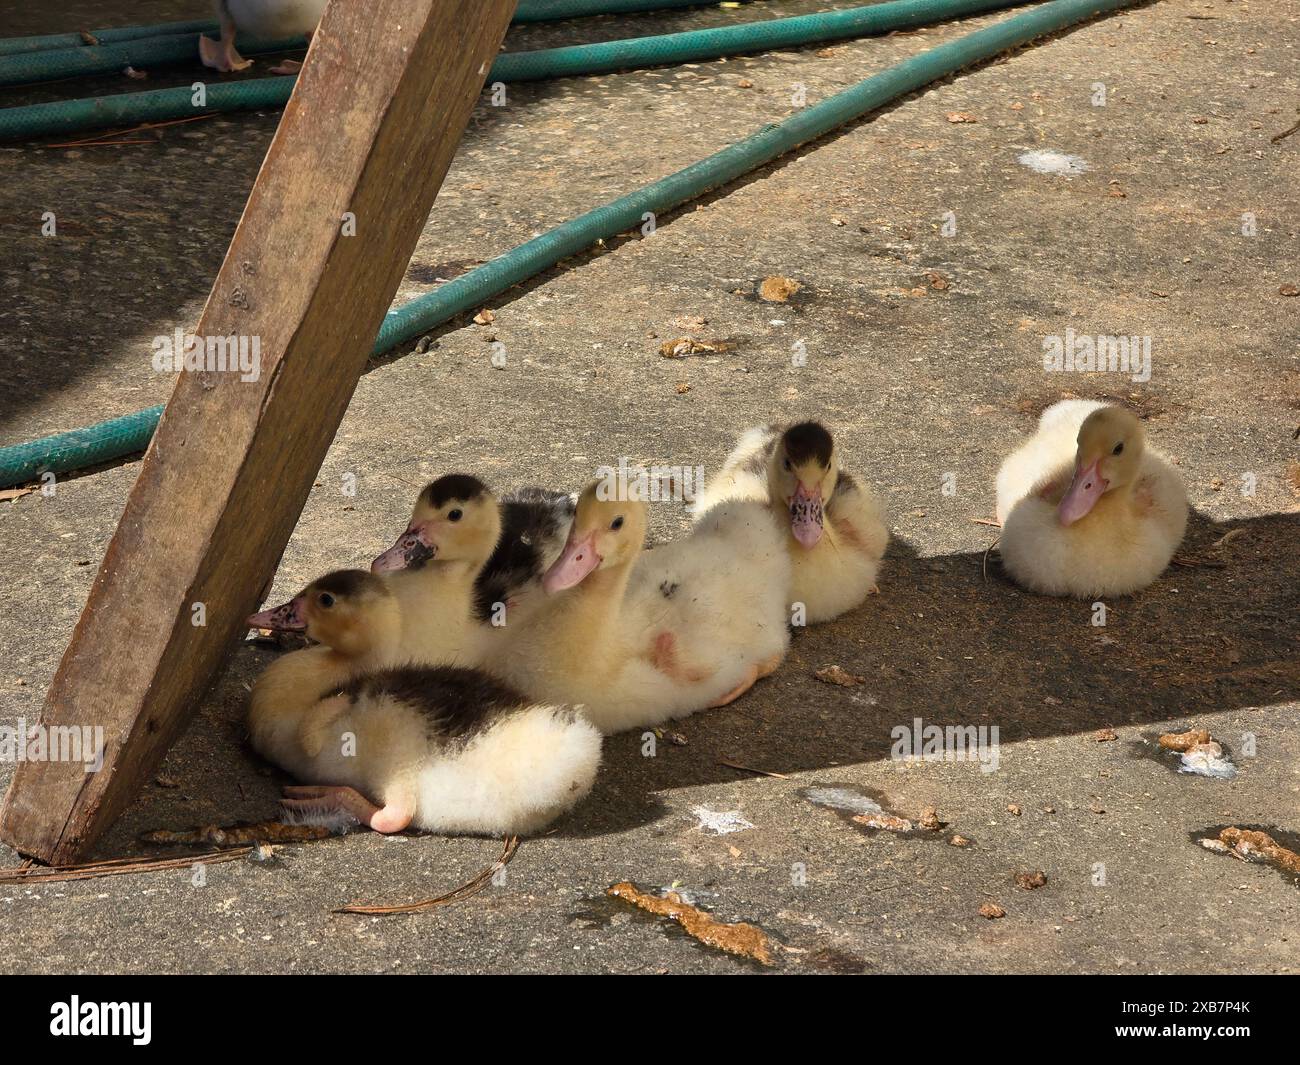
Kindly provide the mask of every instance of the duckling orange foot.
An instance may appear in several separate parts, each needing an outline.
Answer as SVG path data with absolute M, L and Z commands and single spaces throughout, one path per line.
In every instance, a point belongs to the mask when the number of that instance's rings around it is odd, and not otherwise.
M 758 672 L 757 677 L 759 679 L 768 676 L 777 670 L 781 664 L 784 658 L 784 652 L 779 652 L 768 659 L 758 664 L 757 668 Z
M 270 73 L 280 75 L 298 74 L 302 68 L 302 63 L 295 60 L 285 60 L 274 67 L 270 68 Z
M 710 709 L 724 706 L 734 701 L 750 689 L 759 678 L 761 669 L 758 665 L 750 666 L 746 678 L 742 682 L 719 700 L 710 705 Z
M 403 830 L 410 824 L 414 811 L 405 805 L 392 803 L 380 808 L 349 786 L 290 786 L 283 789 L 284 795 L 280 802 L 281 807 L 294 823 L 310 824 L 315 823 L 337 824 L 341 820 L 357 821 L 380 833 L 395 833 Z

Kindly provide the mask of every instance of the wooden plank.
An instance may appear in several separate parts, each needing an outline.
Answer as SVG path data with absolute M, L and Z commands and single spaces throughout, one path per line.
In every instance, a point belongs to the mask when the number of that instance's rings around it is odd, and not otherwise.
M 206 367 L 181 373 L 42 710 L 41 725 L 103 728 L 103 767 L 95 773 L 72 761 L 19 762 L 0 817 L 0 837 L 23 853 L 59 865 L 77 860 L 129 802 L 158 765 L 245 630 L 243 622 L 268 584 L 362 371 L 381 320 L 390 305 L 514 9 L 514 0 L 478 0 L 470 17 L 457 0 L 372 0 L 329 4 L 194 335 L 259 339 L 261 365 L 258 377 Z M 355 215 L 355 235 L 346 235 L 341 219 Z M 202 604 L 206 624 L 195 625 L 197 604 Z

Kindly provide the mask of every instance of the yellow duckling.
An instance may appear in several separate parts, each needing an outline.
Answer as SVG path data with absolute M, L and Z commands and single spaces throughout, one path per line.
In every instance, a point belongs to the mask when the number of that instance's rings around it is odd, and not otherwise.
M 411 826 L 431 832 L 500 835 L 533 833 L 584 798 L 593 785 L 600 758 L 600 735 L 582 716 L 564 706 L 536 704 L 481 671 L 447 667 L 374 667 L 391 662 L 402 632 L 401 607 L 388 582 L 362 570 L 335 572 L 312 583 L 289 603 L 249 618 L 250 626 L 304 631 L 321 645 L 285 655 L 265 670 L 254 686 L 248 718 L 251 742 L 258 752 L 311 786 L 287 788 L 282 804 L 291 819 L 315 823 L 361 822 L 380 832 L 396 832 Z
M 394 544 L 371 562 L 371 571 L 385 576 L 401 603 L 405 635 L 398 650 L 404 661 L 473 665 L 497 651 L 501 630 L 541 599 L 541 573 L 558 557 L 574 513 L 576 496 L 531 487 L 508 492 L 500 499 L 476 477 L 451 473 L 431 482 L 419 493 L 406 529 Z
M 581 494 L 564 550 L 542 578 L 547 600 L 518 624 L 506 625 L 506 649 L 490 667 L 536 698 L 576 704 L 603 733 L 650 725 L 735 699 L 780 663 L 788 644 L 787 614 L 789 563 L 779 530 L 763 505 L 732 500 L 713 508 L 690 537 L 643 552 L 648 508 L 644 501 L 604 497 L 599 481 Z
M 1137 417 L 1124 408 L 1093 401 L 1067 400 L 1048 408 L 1041 416 L 1037 433 L 1005 460 L 997 476 L 997 513 L 1003 525 L 1000 548 L 1004 566 L 1015 581 L 1033 592 L 1089 598 L 1130 594 L 1148 586 L 1165 569 L 1183 537 L 1188 517 L 1187 495 L 1180 476 L 1165 457 L 1145 445 L 1145 432 Z
M 766 503 L 789 530 L 785 541 L 792 565 L 791 604 L 803 603 L 806 623 L 827 621 L 861 604 L 877 588 L 877 571 L 890 537 L 882 508 L 869 488 L 840 468 L 838 449 L 830 432 L 816 420 L 785 426 L 756 427 L 744 433 L 720 472 L 696 501 L 694 512 L 702 516 L 724 499 L 751 499 Z

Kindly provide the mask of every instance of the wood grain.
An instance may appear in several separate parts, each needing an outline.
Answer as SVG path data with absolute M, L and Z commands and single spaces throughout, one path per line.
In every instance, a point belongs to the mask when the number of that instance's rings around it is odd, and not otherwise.
M 267 587 L 360 375 L 516 5 L 513 0 L 477 0 L 470 18 L 458 0 L 368 0 L 363 4 L 333 2 L 325 13 L 194 335 L 260 337 L 261 373 L 255 382 L 219 369 L 186 371 L 179 377 L 43 708 L 42 725 L 102 726 L 105 740 L 103 770 L 87 773 L 80 762 L 20 762 L 0 814 L 0 836 L 20 852 L 59 865 L 79 859 L 153 773 L 245 630 L 243 621 Z M 356 214 L 355 236 L 343 235 L 344 213 Z M 195 603 L 205 604 L 206 625 L 191 624 Z

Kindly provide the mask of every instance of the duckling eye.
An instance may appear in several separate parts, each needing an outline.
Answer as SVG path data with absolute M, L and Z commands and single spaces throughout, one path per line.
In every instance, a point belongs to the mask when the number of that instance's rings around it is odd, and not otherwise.
M 1121 441 L 1115 445 L 1112 451 L 1112 455 L 1118 455 L 1122 453 L 1125 444 Z
M 318 598 L 318 601 L 321 606 L 325 608 L 329 608 L 333 606 L 335 601 L 334 597 L 328 593 L 321 593 Z
M 613 519 L 610 525 L 610 529 L 616 531 L 622 528 L 624 521 L 624 517 L 620 515 Z
M 459 508 L 455 508 L 449 512 L 447 516 L 449 521 L 454 522 L 458 522 L 463 516 L 463 511 Z
M 785 457 L 783 461 L 783 466 L 785 471 L 791 472 L 793 468 L 791 461 L 788 457 Z

